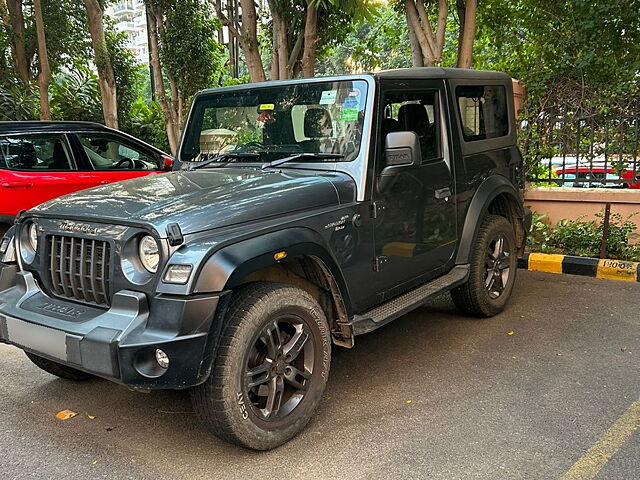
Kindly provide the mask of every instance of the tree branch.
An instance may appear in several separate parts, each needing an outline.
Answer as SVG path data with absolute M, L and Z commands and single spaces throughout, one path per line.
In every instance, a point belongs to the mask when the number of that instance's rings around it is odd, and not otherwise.
M 425 33 L 425 37 L 431 50 L 431 54 L 434 58 L 434 60 L 437 59 L 436 48 L 436 42 L 434 33 L 424 5 L 424 0 L 415 0 L 416 8 Z
M 241 37 L 240 30 L 239 32 L 240 27 L 235 20 L 236 19 L 231 20 L 225 15 L 219 2 L 214 2 L 214 8 L 219 19 L 222 24 L 227 27 L 231 35 L 237 38 Z
M 407 15 L 408 26 L 413 30 L 421 49 L 423 58 L 424 58 L 426 66 L 433 66 L 435 63 L 435 59 L 432 51 L 429 46 L 429 43 L 425 34 L 421 27 L 418 12 L 414 0 L 405 0 L 405 4 Z

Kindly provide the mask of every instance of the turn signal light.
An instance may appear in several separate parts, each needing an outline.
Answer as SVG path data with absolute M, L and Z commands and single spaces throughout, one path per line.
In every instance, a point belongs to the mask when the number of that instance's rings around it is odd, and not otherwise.
M 173 264 L 168 267 L 163 280 L 165 283 L 180 284 L 185 284 L 188 282 L 192 269 L 192 265 L 178 264 Z

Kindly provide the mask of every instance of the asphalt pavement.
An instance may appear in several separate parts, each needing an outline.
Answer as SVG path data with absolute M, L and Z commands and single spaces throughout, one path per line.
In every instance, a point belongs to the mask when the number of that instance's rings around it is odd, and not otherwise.
M 405 478 L 462 479 L 543 479 L 592 477 L 594 461 L 599 467 L 598 479 L 640 479 L 640 417 L 637 413 L 640 395 L 640 284 L 520 270 L 512 301 L 504 313 L 488 320 L 469 319 L 458 314 L 446 296 L 356 341 L 354 350 L 335 348 L 328 388 L 318 413 L 298 438 L 271 452 L 258 453 L 230 446 L 209 435 L 197 422 L 186 392 L 135 393 L 101 379 L 79 384 L 61 380 L 40 371 L 16 348 L 0 344 L 0 473 L 3 479 L 210 479 L 311 478 L 370 479 Z M 56 419 L 56 413 L 67 408 L 80 414 L 67 420 Z

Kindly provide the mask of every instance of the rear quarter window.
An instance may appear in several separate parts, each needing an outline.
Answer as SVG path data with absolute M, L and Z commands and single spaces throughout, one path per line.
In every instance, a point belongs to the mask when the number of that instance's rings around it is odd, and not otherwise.
M 455 91 L 459 116 L 461 123 L 463 137 L 465 141 L 470 142 L 495 138 L 509 135 L 509 121 L 507 107 L 506 90 L 504 86 L 498 85 L 490 85 L 488 86 L 458 86 Z

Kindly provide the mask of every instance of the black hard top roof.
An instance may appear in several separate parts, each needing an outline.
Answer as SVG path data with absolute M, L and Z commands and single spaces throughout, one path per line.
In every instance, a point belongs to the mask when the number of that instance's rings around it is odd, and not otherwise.
M 416 67 L 412 68 L 404 68 L 388 70 L 373 73 L 374 76 L 381 78 L 429 78 L 438 79 L 442 78 L 459 79 L 496 80 L 511 81 L 511 77 L 504 73 L 499 72 L 478 70 L 458 68 L 428 67 Z
M 0 133 L 45 132 L 50 131 L 54 131 L 58 132 L 63 131 L 97 131 L 106 132 L 114 130 L 101 124 L 91 122 L 69 121 L 0 121 Z
M 240 84 L 206 89 L 199 92 L 195 97 L 205 96 L 209 94 L 242 91 L 248 89 L 280 86 L 312 82 L 335 81 L 343 79 L 361 78 L 364 76 L 369 76 L 381 79 L 387 78 L 391 79 L 414 78 L 437 79 L 462 79 L 488 81 L 511 82 L 512 78 L 506 73 L 477 70 L 457 68 L 427 67 L 416 67 L 412 68 L 404 68 L 388 70 L 376 72 L 367 72 L 359 74 L 353 74 L 332 76 L 269 81 L 257 83 Z

